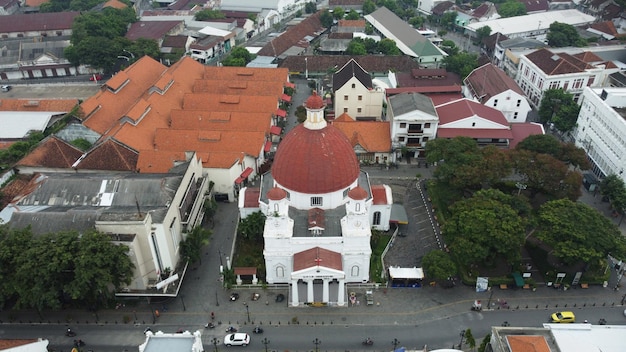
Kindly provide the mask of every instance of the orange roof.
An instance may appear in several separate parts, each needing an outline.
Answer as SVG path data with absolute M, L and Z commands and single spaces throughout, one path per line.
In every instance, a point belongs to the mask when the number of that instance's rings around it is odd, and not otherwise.
M 548 344 L 543 336 L 532 335 L 528 336 L 516 335 L 507 335 L 506 338 L 510 347 L 512 352 L 550 352 L 552 351 Z
M 51 0 L 26 0 L 24 4 L 28 7 L 38 7 L 45 3 L 49 2 Z
M 213 151 L 232 152 L 242 152 L 252 156 L 258 156 L 265 141 L 265 132 L 243 131 L 209 131 L 187 130 L 176 130 L 165 128 L 155 130 L 155 150 L 178 151 L 196 151 L 200 153 L 204 153 Z M 180 142 L 185 140 L 185 144 Z
M 373 200 L 373 204 L 376 205 L 387 205 L 388 203 L 387 198 L 387 194 L 386 189 L 384 185 L 372 185 L 371 188 Z
M 293 271 L 298 271 L 318 266 L 329 268 L 341 271 L 342 269 L 342 258 L 341 254 L 336 252 L 319 247 L 315 247 L 304 251 L 293 254 Z
M 139 173 L 166 173 L 177 163 L 187 161 L 185 151 L 167 151 L 145 150 L 141 150 L 137 161 L 136 168 Z M 202 161 L 202 156 L 198 154 L 197 155 Z
M 340 117 L 333 121 L 333 125 L 344 133 L 351 143 L 353 147 L 359 145 L 368 152 L 389 152 L 391 149 L 390 123 L 385 121 L 357 121 L 353 120 L 348 116 L 343 116 L 347 114 L 342 114 Z
M 43 167 L 50 168 L 71 168 L 74 163 L 82 156 L 83 152 L 79 149 L 60 139 L 54 136 L 50 136 L 42 141 L 35 149 L 19 161 L 16 165 L 21 166 Z
M 109 0 L 103 4 L 102 8 L 110 7 L 118 9 L 123 9 L 129 6 L 126 5 L 126 4 L 118 0 Z
M 270 95 L 279 98 L 281 97 L 284 91 L 283 86 L 270 81 L 245 81 L 223 80 L 196 80 L 193 89 L 193 93 L 206 93 L 232 95 Z
M 120 123 L 119 121 L 163 74 L 166 69 L 166 67 L 148 56 L 144 56 L 124 71 L 120 72 L 107 81 L 102 90 L 81 104 L 81 108 L 85 126 L 101 134 L 104 134 L 116 125 Z
M 80 103 L 78 99 L 0 99 L 0 111 L 31 111 L 54 112 L 69 112 Z
M 118 142 L 113 139 L 107 139 L 102 143 L 90 150 L 80 161 L 76 167 L 77 169 L 90 170 L 128 171 L 135 171 L 138 157 L 137 151 L 131 149 L 125 145 Z
M 222 95 L 199 93 L 185 94 L 183 105 L 184 110 L 195 110 L 210 107 L 215 111 L 250 112 L 266 112 L 271 113 L 275 112 L 278 106 L 278 98 L 271 96 L 252 96 L 226 95 Z
M 235 67 L 224 66 L 220 67 L 212 66 L 206 66 L 203 78 L 213 80 L 262 81 L 281 82 L 281 84 L 289 81 L 288 76 L 288 68 L 257 68 Z
M 222 131 L 230 130 L 245 131 L 262 131 L 268 134 L 270 129 L 272 116 L 268 113 L 255 113 L 227 112 L 200 110 L 182 110 L 178 109 L 171 111 L 171 119 L 170 128 L 175 129 L 219 130 Z

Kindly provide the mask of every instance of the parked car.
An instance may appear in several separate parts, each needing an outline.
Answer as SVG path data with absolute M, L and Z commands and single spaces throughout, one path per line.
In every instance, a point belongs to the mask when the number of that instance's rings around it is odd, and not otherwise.
M 89 79 L 91 81 L 99 81 L 103 79 L 103 78 L 102 74 L 96 73 L 97 74 L 92 74 Z
M 247 346 L 250 342 L 250 336 L 246 333 L 232 333 L 234 334 L 229 334 L 225 336 L 224 341 L 224 345 L 229 346 Z
M 565 311 L 561 312 L 557 312 L 551 315 L 550 319 L 552 323 L 574 323 L 575 321 L 575 316 L 573 312 L 569 311 Z
M 12 86 L 8 85 L 2 85 L 1 88 L 2 92 L 7 92 L 11 90 Z

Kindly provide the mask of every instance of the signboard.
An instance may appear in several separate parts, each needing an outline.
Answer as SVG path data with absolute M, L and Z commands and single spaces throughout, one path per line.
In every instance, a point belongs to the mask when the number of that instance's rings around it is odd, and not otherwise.
M 476 292 L 484 292 L 488 290 L 488 277 L 477 277 L 476 286 Z

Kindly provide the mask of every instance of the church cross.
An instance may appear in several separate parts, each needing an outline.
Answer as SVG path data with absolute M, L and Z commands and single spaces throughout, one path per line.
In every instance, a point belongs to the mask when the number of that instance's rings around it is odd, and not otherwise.
M 320 266 L 320 264 L 322 260 L 322 259 L 318 257 L 317 256 L 315 260 L 314 260 L 317 266 Z

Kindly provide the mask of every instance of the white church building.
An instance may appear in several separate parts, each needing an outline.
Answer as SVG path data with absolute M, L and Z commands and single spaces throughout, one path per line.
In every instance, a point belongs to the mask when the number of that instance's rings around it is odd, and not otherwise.
M 321 304 L 337 306 L 345 306 L 347 302 L 346 283 L 363 283 L 369 281 L 370 259 L 372 251 L 370 246 L 371 228 L 388 231 L 393 201 L 391 189 L 386 185 L 371 185 L 368 174 L 360 170 L 359 162 L 348 138 L 338 129 L 328 124 L 324 118 L 324 103 L 320 96 L 315 93 L 306 100 L 307 120 L 288 133 L 278 147 L 271 170 L 263 175 L 260 188 L 242 188 L 239 198 L 240 213 L 242 218 L 258 209 L 266 215 L 264 231 L 264 253 L 266 268 L 266 282 L 271 283 L 287 283 L 291 285 L 289 303 L 291 307 L 307 304 Z

